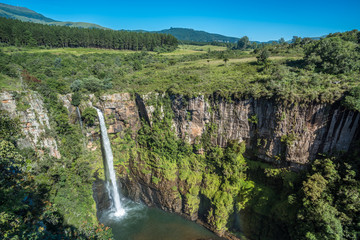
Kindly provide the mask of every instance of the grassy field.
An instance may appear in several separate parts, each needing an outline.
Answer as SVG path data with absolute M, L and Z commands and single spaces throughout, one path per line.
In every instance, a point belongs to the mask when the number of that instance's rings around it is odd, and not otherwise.
M 8 54 L 21 53 L 50 53 L 56 55 L 67 54 L 71 54 L 77 56 L 83 55 L 86 54 L 130 54 L 135 52 L 136 51 L 124 50 L 100 49 L 96 48 L 53 48 L 49 49 L 43 48 L 25 48 L 9 47 L 5 47 L 1 49 L 3 52 Z
M 254 57 L 245 56 L 241 58 L 229 59 L 227 63 L 226 64 L 228 65 L 238 63 L 243 63 L 256 62 L 258 58 Z M 221 65 L 225 65 L 225 62 L 221 59 L 200 59 L 202 60 L 197 60 L 196 63 L 211 65 L 216 65 L 220 66 Z M 292 57 L 284 56 L 274 56 L 269 58 L 270 61 L 285 60 L 296 60 L 302 58 L 300 57 L 295 57 L 297 56 Z
M 49 49 L 45 48 L 20 48 L 11 46 L 9 47 L 3 47 L 2 50 L 5 53 L 12 54 L 21 52 L 32 53 L 49 53 L 57 55 L 66 54 L 71 54 L 77 56 L 88 54 L 129 54 L 134 53 L 137 51 L 123 50 L 102 49 L 94 48 L 53 48 Z M 197 54 L 201 54 L 205 53 L 209 51 L 225 51 L 226 47 L 207 45 L 203 46 L 185 45 L 180 45 L 175 51 L 167 53 L 161 53 L 160 55 L 168 56 L 179 55 Z M 148 52 L 151 54 L 156 54 L 156 52 Z
M 21 90 L 21 84 L 19 79 L 17 78 L 12 78 L 6 75 L 0 73 L 0 90 L 8 91 L 12 91 Z
M 269 61 L 266 65 L 257 63 L 256 55 L 251 51 L 227 51 L 224 47 L 180 45 L 176 51 L 169 53 L 122 51 L 103 49 L 79 48 L 43 49 L 7 47 L 2 48 L 3 58 L 8 58 L 9 64 L 5 67 L 10 74 L 1 76 L 0 87 L 4 90 L 15 90 L 21 88 L 17 75 L 19 71 L 26 70 L 30 75 L 55 88 L 62 94 L 73 92 L 70 87 L 75 80 L 92 83 L 88 86 L 83 86 L 84 93 L 97 91 L 102 92 L 136 92 L 140 94 L 157 91 L 163 92 L 168 91 L 172 93 L 193 96 L 218 92 L 227 97 L 235 94 L 240 97 L 271 97 L 275 96 L 292 102 L 301 100 L 326 102 L 336 100 L 356 83 L 355 79 L 357 75 L 344 75 L 340 82 L 334 75 L 323 73 L 318 73 L 301 67 L 301 51 L 278 51 L 270 54 Z M 226 63 L 223 59 L 229 59 Z M 93 83 L 97 86 L 92 88 Z M 210 48 L 210 52 L 205 49 Z
M 188 45 L 179 45 L 177 49 L 175 51 L 167 53 L 162 53 L 161 55 L 169 56 L 176 55 L 196 54 L 202 54 L 211 51 L 224 51 L 228 49 L 226 47 L 209 45 L 202 46 Z

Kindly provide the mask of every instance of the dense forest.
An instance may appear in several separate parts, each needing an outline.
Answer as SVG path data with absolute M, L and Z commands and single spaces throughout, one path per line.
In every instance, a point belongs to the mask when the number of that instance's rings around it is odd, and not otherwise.
M 45 46 L 54 48 L 65 47 L 88 47 L 112 49 L 127 50 L 147 50 L 152 51 L 158 48 L 168 50 L 175 49 L 178 43 L 176 38 L 168 34 L 146 33 L 140 33 L 125 31 L 120 31 L 96 29 L 88 29 L 60 26 L 51 26 L 40 24 L 25 22 L 4 18 L 0 18 L 0 42 L 18 46 L 28 46 L 32 47 L 39 46 Z
M 166 29 L 156 32 L 166 34 L 170 34 L 176 37 L 178 40 L 183 41 L 204 42 L 210 42 L 229 43 L 235 43 L 238 39 L 239 38 L 224 36 L 219 34 L 209 33 L 204 31 L 200 31 L 186 28 L 169 28 L 171 29 Z

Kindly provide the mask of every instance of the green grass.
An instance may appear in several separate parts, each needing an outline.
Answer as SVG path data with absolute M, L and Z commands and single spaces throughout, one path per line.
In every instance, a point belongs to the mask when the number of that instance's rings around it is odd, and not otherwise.
M 30 53 L 49 53 L 57 55 L 64 54 L 70 54 L 78 56 L 85 54 L 129 54 L 134 53 L 137 51 L 125 50 L 102 49 L 96 48 L 28 48 L 22 47 L 22 48 L 11 46 L 1 48 L 4 53 L 12 54 L 21 52 Z M 225 51 L 226 47 L 208 45 L 204 46 L 184 45 L 180 45 L 175 51 L 167 53 L 162 53 L 159 55 L 168 56 L 173 56 L 193 54 L 205 54 L 210 48 L 210 51 Z M 155 54 L 154 52 L 150 52 L 148 53 Z
M 0 73 L 0 90 L 5 91 L 17 91 L 21 90 L 21 84 L 19 79 L 12 78 L 6 75 Z
M 103 49 L 95 48 L 48 48 L 50 49 L 44 48 L 19 48 L 11 46 L 10 47 L 6 47 L 2 48 L 3 52 L 8 54 L 23 53 L 30 53 L 28 54 L 37 53 L 49 53 L 57 55 L 65 54 L 69 54 L 77 56 L 80 56 L 86 54 L 130 54 L 135 52 L 136 51 L 124 50 Z
M 175 51 L 167 53 L 164 53 L 161 55 L 168 56 L 184 55 L 191 54 L 201 54 L 205 53 L 209 51 L 226 51 L 226 47 L 209 45 L 202 46 L 188 45 L 179 45 L 177 49 Z

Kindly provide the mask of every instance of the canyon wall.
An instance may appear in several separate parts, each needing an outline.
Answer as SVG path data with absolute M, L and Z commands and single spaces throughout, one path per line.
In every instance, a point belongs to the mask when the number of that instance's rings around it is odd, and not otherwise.
M 213 142 L 218 145 L 224 147 L 229 140 L 245 141 L 249 155 L 270 162 L 276 162 L 281 160 L 295 166 L 303 165 L 316 158 L 318 153 L 333 153 L 341 151 L 348 151 L 353 141 L 359 137 L 359 124 L 360 114 L 346 110 L 337 103 L 333 104 L 291 104 L 286 106 L 271 99 L 226 100 L 222 98 L 213 97 L 206 99 L 202 96 L 185 101 L 182 97 L 173 97 L 172 106 L 175 116 L 174 122 L 178 135 L 191 143 L 195 142 L 205 132 L 207 123 L 215 124 L 216 132 Z
M 0 110 L 4 110 L 11 117 L 15 119 L 19 119 L 22 133 L 23 133 L 23 137 L 17 143 L 20 148 L 31 148 L 33 149 L 42 155 L 46 154 L 59 159 L 61 156 L 56 143 L 55 139 L 51 134 L 51 125 L 50 127 L 48 112 L 45 107 L 40 95 L 34 92 L 0 92 Z M 16 97 L 20 95 L 21 93 L 21 97 Z
M 270 99 L 227 100 L 223 98 L 213 96 L 207 97 L 201 96 L 189 99 L 179 96 L 171 96 L 171 107 L 174 113 L 173 126 L 178 136 L 192 144 L 199 140 L 210 124 L 215 125 L 216 133 L 212 140 L 214 144 L 225 147 L 229 140 L 244 141 L 247 147 L 247 154 L 251 157 L 255 157 L 268 162 L 286 162 L 290 165 L 300 166 L 316 158 L 318 153 L 331 153 L 348 151 L 354 141 L 359 138 L 359 127 L 360 113 L 347 110 L 338 103 L 332 104 L 291 104 L 286 106 Z M 89 99 L 80 105 L 80 111 L 89 106 L 95 106 L 102 109 L 107 119 L 109 133 L 121 133 L 125 128 L 130 128 L 135 136 L 143 118 L 151 124 L 151 119 L 158 116 L 153 116 L 153 112 L 156 106 L 149 98 L 159 98 L 164 97 L 157 94 L 133 97 L 127 92 L 101 96 L 99 100 L 93 95 L 89 95 Z M 55 139 L 44 133 L 50 129 L 48 113 L 40 96 L 33 92 L 23 97 L 29 106 L 24 110 L 17 110 L 17 103 L 13 94 L 8 92 L 1 92 L 0 97 L 0 109 L 8 111 L 12 117 L 20 118 L 25 139 L 18 144 L 24 147 L 32 147 L 39 150 L 48 149 L 51 156 L 60 157 Z M 77 119 L 75 107 L 71 105 L 71 94 L 58 97 L 69 111 L 70 121 L 75 122 Z M 88 137 L 96 133 L 90 132 Z
M 189 99 L 179 96 L 171 96 L 171 108 L 174 114 L 173 125 L 174 130 L 179 137 L 192 144 L 197 143 L 210 125 L 214 126 L 216 130 L 212 138 L 213 143 L 222 147 L 226 146 L 229 140 L 234 140 L 246 143 L 247 149 L 246 156 L 277 164 L 286 162 L 289 166 L 300 167 L 315 159 L 318 153 L 326 153 L 333 154 L 337 152 L 347 152 L 351 147 L 353 142 L 360 138 L 360 113 L 347 110 L 338 103 L 330 104 L 309 103 L 305 104 L 298 103 L 285 105 L 272 99 L 260 99 L 228 100 L 214 95 L 209 97 L 200 96 Z M 153 112 L 157 106 L 155 99 L 165 97 L 158 94 L 153 94 L 132 96 L 128 93 L 102 95 L 99 99 L 90 94 L 87 101 L 83 101 L 79 107 L 81 112 L 86 107 L 94 106 L 103 110 L 108 126 L 108 133 L 112 134 L 121 133 L 126 129 L 130 129 L 134 137 L 141 124 L 141 118 L 151 124 L 152 118 L 161 116 L 154 116 Z M 74 123 L 77 119 L 76 108 L 71 105 L 71 94 L 59 96 L 64 105 L 68 109 L 70 121 Z M 6 97 L 2 94 L 2 108 L 6 109 Z M 95 134 L 94 131 L 89 131 L 88 138 Z
M 318 153 L 332 153 L 348 151 L 354 141 L 359 138 L 359 125 L 360 113 L 347 110 L 338 103 L 330 104 L 320 104 L 316 103 L 306 104 L 291 104 L 286 106 L 271 99 L 227 100 L 223 98 L 211 96 L 207 98 L 203 96 L 187 99 L 180 96 L 171 96 L 171 107 L 174 114 L 173 124 L 174 130 L 179 137 L 192 144 L 200 140 L 209 125 L 215 126 L 215 133 L 212 138 L 212 142 L 224 148 L 230 139 L 246 143 L 248 156 L 274 163 L 286 163 L 291 166 L 300 167 L 315 159 Z M 126 93 L 122 94 L 105 95 L 95 104 L 101 108 L 108 117 L 109 133 L 117 133 L 129 126 L 135 134 L 140 125 L 140 117 L 151 123 L 152 118 L 162 116 L 154 116 L 153 112 L 156 107 L 150 99 L 149 95 L 133 97 Z M 152 98 L 162 98 L 159 94 L 154 94 Z

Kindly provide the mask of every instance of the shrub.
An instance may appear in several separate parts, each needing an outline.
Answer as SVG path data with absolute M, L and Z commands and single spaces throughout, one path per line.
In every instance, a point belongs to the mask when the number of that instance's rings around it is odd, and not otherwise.
M 352 110 L 355 110 L 360 111 L 360 86 L 358 86 L 353 88 L 352 88 L 349 93 L 349 95 L 345 97 L 344 104 L 346 107 Z
M 81 94 L 78 92 L 74 92 L 76 93 L 72 94 L 72 99 L 71 104 L 75 106 L 79 106 L 81 101 Z
M 70 87 L 70 88 L 73 92 L 80 91 L 83 87 L 83 83 L 82 81 L 77 79 L 78 80 L 73 81 Z
M 267 63 L 268 59 L 270 55 L 269 51 L 267 49 L 263 49 L 263 51 L 262 49 L 257 57 L 257 60 L 259 64 L 263 64 Z
M 84 87 L 85 88 L 90 92 L 95 92 L 99 91 L 103 89 L 103 82 L 99 79 L 93 76 L 90 76 L 90 77 L 83 79 L 83 83 Z
M 97 118 L 97 112 L 94 108 L 88 107 L 86 108 L 85 108 L 82 114 L 82 118 L 87 125 L 90 126 L 94 125 L 95 121 Z
M 281 142 L 285 143 L 287 146 L 291 146 L 294 142 L 296 139 L 296 135 L 294 133 L 291 133 L 287 134 L 286 136 L 286 134 L 281 137 Z
M 138 61 L 134 61 L 133 65 L 133 69 L 134 71 L 138 71 L 142 70 L 142 64 Z
M 330 38 L 326 38 L 309 45 L 305 50 L 305 60 L 309 67 L 314 66 L 321 71 L 334 74 L 346 73 L 359 70 L 360 66 L 359 62 L 360 58 L 359 52 L 355 49 L 359 46 L 355 43 L 343 40 L 339 37 L 332 37 Z

